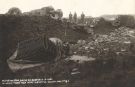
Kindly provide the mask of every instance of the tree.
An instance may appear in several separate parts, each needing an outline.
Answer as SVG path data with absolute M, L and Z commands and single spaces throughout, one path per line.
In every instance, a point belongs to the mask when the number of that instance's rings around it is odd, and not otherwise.
M 75 12 L 73 17 L 74 21 L 74 23 L 77 23 L 77 13 Z
M 22 13 L 20 9 L 16 7 L 13 7 L 9 9 L 7 13 L 9 15 L 22 15 Z

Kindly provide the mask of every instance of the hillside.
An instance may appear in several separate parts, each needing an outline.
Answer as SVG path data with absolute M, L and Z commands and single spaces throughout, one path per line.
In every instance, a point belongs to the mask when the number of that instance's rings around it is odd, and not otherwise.
M 80 39 L 86 39 L 88 35 L 86 34 L 81 33 L 74 31 L 73 31 L 72 27 L 67 27 L 67 24 L 62 22 L 63 21 L 51 19 L 50 17 L 46 16 L 8 16 L 2 15 L 0 16 L 0 20 L 2 23 L 0 25 L 1 29 L 3 32 L 3 37 L 5 38 L 3 42 L 4 43 L 6 43 L 4 49 L 8 51 L 8 55 L 10 55 L 16 47 L 17 43 L 23 40 L 25 40 L 29 38 L 33 38 L 45 34 L 49 37 L 57 37 L 63 40 L 64 41 L 76 41 Z

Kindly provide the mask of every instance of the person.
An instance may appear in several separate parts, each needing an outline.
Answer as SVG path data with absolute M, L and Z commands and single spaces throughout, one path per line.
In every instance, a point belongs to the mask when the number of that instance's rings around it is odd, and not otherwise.
M 70 54 L 70 46 L 68 42 L 67 42 L 63 45 L 65 57 L 69 56 Z

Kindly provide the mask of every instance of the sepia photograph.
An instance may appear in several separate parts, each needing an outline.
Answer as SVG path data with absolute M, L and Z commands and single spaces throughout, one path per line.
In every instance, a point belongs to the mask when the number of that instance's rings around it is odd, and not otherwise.
M 135 87 L 135 0 L 0 0 L 0 87 Z

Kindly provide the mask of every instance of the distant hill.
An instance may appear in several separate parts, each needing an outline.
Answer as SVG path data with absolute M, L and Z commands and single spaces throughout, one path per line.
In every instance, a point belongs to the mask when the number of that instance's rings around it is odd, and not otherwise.
M 135 27 L 135 15 L 102 15 L 101 17 L 106 21 L 111 21 L 109 22 L 117 21 L 115 22 L 119 21 L 120 22 L 120 26 L 133 27 L 131 28 Z
M 101 15 L 103 16 L 99 16 L 105 19 L 107 21 L 111 21 L 115 20 L 118 16 L 119 15 Z

